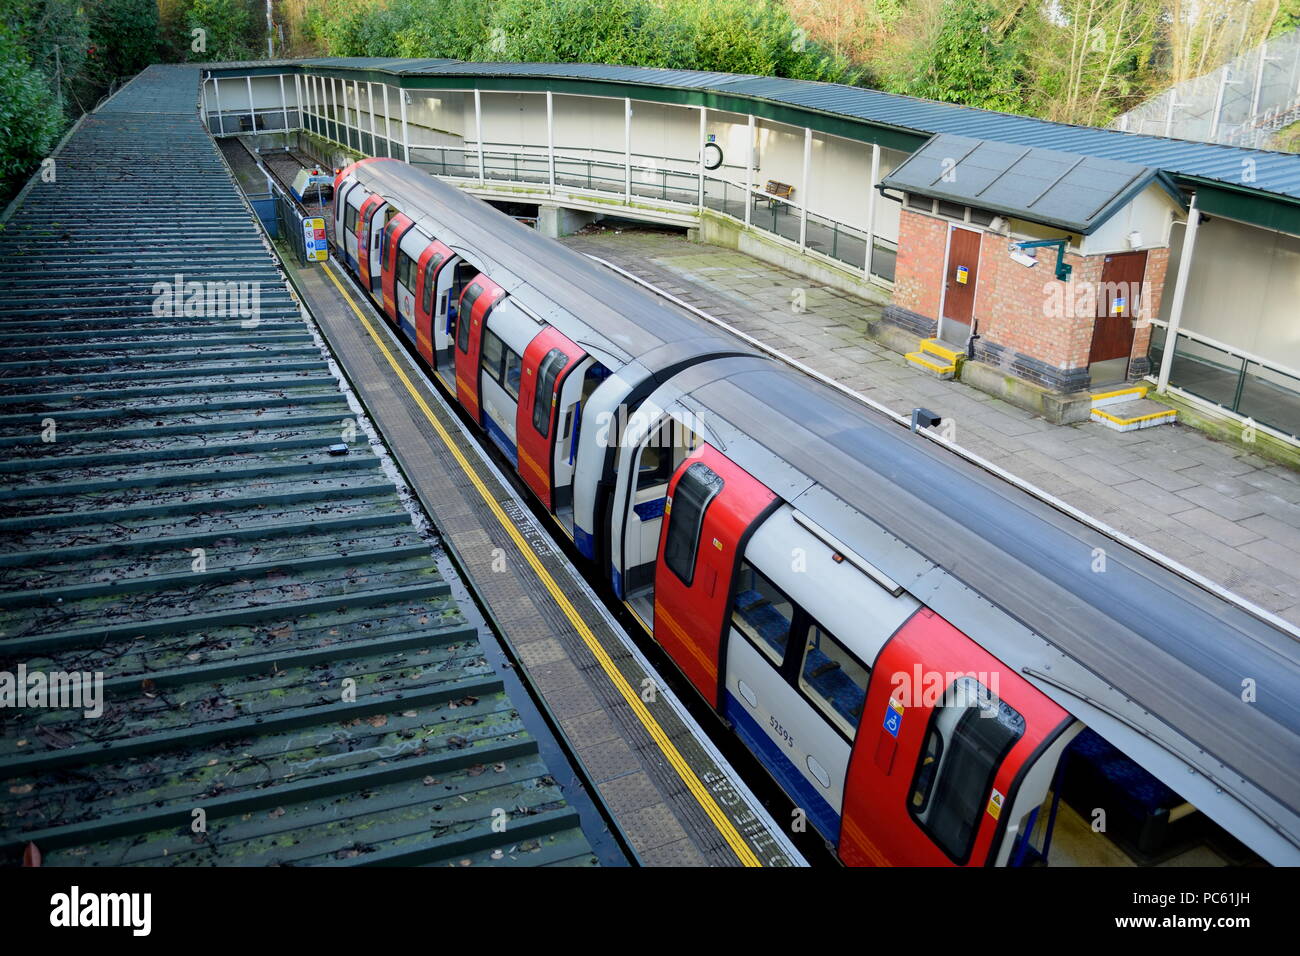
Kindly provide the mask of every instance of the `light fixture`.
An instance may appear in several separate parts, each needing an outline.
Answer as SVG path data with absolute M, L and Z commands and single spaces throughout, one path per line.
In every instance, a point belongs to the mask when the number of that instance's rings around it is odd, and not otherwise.
M 1038 260 L 1033 256 L 1018 249 L 1013 248 L 1010 252 L 1010 258 L 1023 266 L 1032 267 L 1038 265 Z
M 1135 230 L 1129 233 L 1127 238 L 1130 248 L 1135 250 L 1140 248 L 1143 244 L 1141 231 Z

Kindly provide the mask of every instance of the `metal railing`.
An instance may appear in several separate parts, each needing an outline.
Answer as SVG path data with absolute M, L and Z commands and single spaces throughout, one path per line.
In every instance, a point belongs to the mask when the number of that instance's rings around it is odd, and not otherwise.
M 633 154 L 629 165 L 623 153 L 591 147 L 580 150 L 588 155 L 556 150 L 552 161 L 544 147 L 517 147 L 484 141 L 483 149 L 465 145 L 411 144 L 410 163 L 434 175 L 452 179 L 550 186 L 553 161 L 555 186 L 571 190 L 644 199 L 686 207 L 698 207 L 700 200 L 700 172 L 688 160 Z M 714 170 L 704 175 L 703 206 L 790 243 L 813 256 L 821 256 L 886 284 L 893 284 L 898 243 L 824 215 L 806 211 L 796 198 L 781 199 L 721 176 Z M 306 129 L 366 155 L 402 155 L 402 145 L 333 119 L 327 109 L 324 115 L 308 110 Z M 744 167 L 732 167 L 730 171 L 743 175 Z
M 1300 440 L 1300 372 L 1288 368 L 1197 333 L 1179 329 L 1174 347 L 1169 379 L 1171 387 L 1296 440 Z M 1151 361 L 1154 369 L 1159 370 L 1168 346 L 1168 328 L 1165 322 L 1152 319 Z

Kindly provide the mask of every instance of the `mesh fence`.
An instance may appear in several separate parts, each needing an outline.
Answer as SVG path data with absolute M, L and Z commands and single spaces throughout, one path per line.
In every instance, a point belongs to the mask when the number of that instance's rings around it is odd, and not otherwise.
M 1137 133 L 1263 149 L 1270 148 L 1276 131 L 1300 119 L 1300 31 L 1291 31 L 1250 50 L 1213 72 L 1178 85 L 1115 120 L 1111 128 Z

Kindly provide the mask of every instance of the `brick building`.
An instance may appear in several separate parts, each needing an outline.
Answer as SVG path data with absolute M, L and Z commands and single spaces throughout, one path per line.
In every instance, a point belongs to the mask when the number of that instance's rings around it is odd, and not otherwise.
M 1138 379 L 1149 373 L 1150 319 L 1159 315 L 1168 263 L 1170 226 L 1186 211 L 1179 191 L 1165 175 L 1147 166 L 941 134 L 883 179 L 881 192 L 902 204 L 893 302 L 885 318 L 919 336 L 938 340 L 929 350 L 922 348 L 915 362 L 942 374 L 953 374 L 963 353 L 969 374 L 983 368 L 1011 374 L 1047 392 L 1070 395 Z

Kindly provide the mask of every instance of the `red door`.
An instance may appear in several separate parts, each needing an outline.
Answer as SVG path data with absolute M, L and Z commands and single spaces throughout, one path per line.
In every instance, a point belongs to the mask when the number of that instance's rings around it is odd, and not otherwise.
M 1020 774 L 1044 742 L 1055 737 L 1073 719 L 1056 704 L 933 611 L 923 607 L 905 623 L 878 654 L 847 773 L 839 854 L 849 865 L 985 865 L 1009 820 Z M 973 687 L 971 679 L 994 695 L 996 707 L 960 706 L 977 700 L 953 691 Z
M 1096 298 L 1096 314 L 1088 364 L 1130 357 L 1134 336 L 1134 321 L 1140 314 L 1140 296 L 1147 258 L 1146 251 L 1105 256 L 1101 279 L 1101 289 Z
M 402 238 L 413 225 L 413 221 L 403 214 L 397 213 L 385 228 L 383 240 L 382 281 L 382 299 L 384 311 L 395 324 L 399 323 L 396 298 L 396 276 L 398 261 L 398 248 Z
M 682 462 L 669 485 L 655 574 L 654 637 L 711 705 L 718 708 L 724 663 L 721 659 L 722 636 L 727 622 L 732 582 L 748 533 L 779 501 L 773 492 L 706 443 Z M 698 488 L 709 488 L 702 515 L 697 514 L 701 495 L 677 496 L 682 480 L 693 481 Z M 669 551 L 669 537 L 694 544 L 694 560 L 687 565 L 676 548 L 677 559 Z M 674 516 L 674 500 L 679 502 Z
M 378 194 L 372 194 L 363 201 L 358 211 L 357 224 L 357 250 L 359 275 L 368 290 L 372 292 L 378 291 L 379 268 L 371 276 L 370 249 L 371 229 L 375 215 L 379 208 L 384 205 L 384 200 Z
M 417 350 L 432 368 L 434 364 L 432 322 L 439 272 L 454 254 L 447 246 L 436 240 L 421 254 L 417 264 L 416 314 Z
M 970 334 L 981 241 L 980 233 L 950 225 L 949 230 L 948 261 L 945 283 L 943 307 L 944 328 L 942 334 L 944 339 L 955 344 L 965 344 Z
M 529 343 L 522 358 L 523 376 L 517 410 L 516 433 L 519 474 L 549 511 L 554 510 L 553 493 L 553 468 L 557 423 L 557 405 L 561 387 L 569 372 L 577 366 L 585 356 L 585 352 L 553 327 L 547 326 Z
M 475 423 L 481 424 L 479 389 L 480 377 L 479 368 L 483 330 L 490 310 L 504 297 L 504 290 L 481 273 L 469 285 L 462 294 L 457 312 L 456 345 L 455 353 L 457 397 Z

